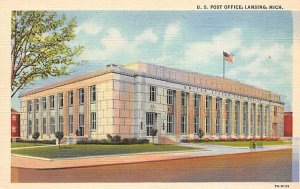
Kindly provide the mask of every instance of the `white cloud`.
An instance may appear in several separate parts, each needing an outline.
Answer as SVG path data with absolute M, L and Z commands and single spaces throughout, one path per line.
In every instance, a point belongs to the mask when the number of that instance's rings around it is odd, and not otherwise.
M 106 35 L 100 41 L 100 43 L 101 47 L 87 50 L 85 52 L 82 56 L 86 59 L 96 60 L 105 60 L 120 56 L 121 55 L 125 55 L 128 57 L 132 56 L 133 58 L 137 54 L 139 50 L 136 47 L 144 43 L 156 43 L 158 39 L 152 29 L 148 29 L 143 32 L 135 37 L 133 42 L 131 42 L 124 36 L 122 34 L 117 28 L 111 28 L 107 30 Z
M 135 39 L 136 39 L 136 43 L 137 45 L 145 42 L 155 43 L 157 42 L 157 38 L 156 33 L 155 35 L 152 29 L 149 29 L 145 30 L 142 34 L 138 35 Z
M 77 34 L 81 32 L 82 31 L 86 33 L 87 34 L 89 34 L 94 35 L 98 33 L 102 30 L 102 26 L 98 25 L 95 23 L 91 21 L 87 21 L 89 22 L 86 22 L 75 28 L 75 33 Z
M 166 40 L 170 40 L 178 36 L 180 31 L 180 28 L 179 23 L 173 23 L 169 24 L 166 28 L 164 38 Z
M 227 52 L 233 52 L 239 48 L 241 44 L 241 37 L 242 33 L 240 28 L 235 28 L 234 29 L 224 32 L 212 38 L 212 40 L 207 42 L 197 42 L 187 45 L 187 49 L 186 49 L 184 58 L 181 60 L 182 64 L 182 65 L 195 66 L 200 64 L 203 65 L 211 65 L 215 63 L 215 59 L 220 59 L 220 57 L 222 61 L 222 54 L 223 50 Z

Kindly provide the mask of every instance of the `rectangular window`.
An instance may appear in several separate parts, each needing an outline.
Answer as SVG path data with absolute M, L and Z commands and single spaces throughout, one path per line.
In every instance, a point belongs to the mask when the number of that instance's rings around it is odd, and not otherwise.
M 168 89 L 167 92 L 167 104 L 169 105 L 173 105 L 174 103 L 174 101 L 175 91 Z
M 220 119 L 218 118 L 216 118 L 216 133 L 219 134 L 220 132 Z
M 79 90 L 79 105 L 85 104 L 84 103 L 84 89 L 82 88 L 80 89 Z
M 156 101 L 156 87 L 154 86 L 150 86 L 150 101 Z
M 187 122 L 186 115 L 182 115 L 181 118 L 181 133 L 186 133 L 186 128 Z
M 257 128 L 257 135 L 261 135 L 261 131 L 264 131 L 262 130 L 263 126 L 263 119 L 262 121 L 263 117 L 263 109 L 262 105 L 259 105 L 258 108 L 258 113 Z
M 155 121 L 155 113 L 149 112 L 147 112 L 146 115 L 146 124 L 147 132 L 147 136 L 150 136 L 150 130 L 154 127 Z
M 97 125 L 96 112 L 91 112 L 91 128 L 92 130 L 96 130 L 97 129 Z
M 268 106 L 265 106 L 264 117 L 264 134 L 266 137 L 267 133 L 267 127 L 268 113 Z
M 277 116 L 277 110 L 278 112 L 277 107 L 277 106 L 274 106 L 274 116 Z
M 255 108 L 256 108 L 255 104 L 252 104 L 250 112 L 250 134 L 253 135 L 254 134 L 255 124 Z
M 28 120 L 28 134 L 31 135 L 32 133 L 32 121 L 30 120 Z
M 60 109 L 63 108 L 63 93 L 59 93 L 61 94 L 58 94 L 59 103 L 59 107 Z
M 31 113 L 32 109 L 32 102 L 33 101 L 29 100 L 27 102 L 27 112 L 30 113 Z
M 91 103 L 95 102 L 96 100 L 96 86 L 94 85 L 90 87 L 90 99 Z
M 69 122 L 68 127 L 69 125 L 68 130 L 69 134 L 72 134 L 73 132 L 73 115 L 69 115 Z
M 39 132 L 39 120 L 37 119 L 35 119 L 34 132 Z
M 85 125 L 84 122 L 84 114 L 79 114 L 79 126 L 82 127 Z
M 198 133 L 199 131 L 199 117 L 198 116 L 194 116 L 194 133 Z
M 206 132 L 208 135 L 211 131 L 211 96 L 206 96 L 206 106 L 205 104 L 206 110 L 206 118 L 205 116 L 206 124 Z
M 50 134 L 54 134 L 55 132 L 55 119 L 56 118 L 52 117 L 50 119 Z
M 230 125 L 231 113 L 230 115 L 231 107 L 231 101 L 230 99 L 226 99 L 225 106 L 226 111 L 225 122 L 225 133 L 228 134 L 229 134 L 230 130 Z
M 69 91 L 68 94 L 68 103 L 70 107 L 73 106 L 73 91 Z
M 45 135 L 47 132 L 47 119 L 45 118 L 43 118 L 43 127 L 42 125 L 43 129 L 43 134 Z
M 45 97 L 42 98 L 43 110 L 45 111 L 47 107 L 47 102 Z
M 34 106 L 36 112 L 40 111 L 39 110 L 39 101 L 40 100 L 36 99 L 34 101 L 35 106 L 34 104 L 35 108 Z
M 216 98 L 216 133 L 220 133 L 220 129 L 221 115 L 221 105 L 222 99 L 220 98 Z
M 50 108 L 52 111 L 55 107 L 54 95 L 52 95 L 48 98 L 50 98 Z
M 204 118 L 207 120 L 205 120 L 206 122 L 206 134 L 210 134 L 210 118 L 208 117 Z
M 240 123 L 239 125 L 240 120 L 239 116 L 240 118 L 240 103 L 241 102 L 237 101 L 235 103 L 235 131 L 234 129 L 235 134 L 238 134 L 239 133 L 239 129 Z
M 167 114 L 167 133 L 170 134 L 174 132 L 174 123 L 173 125 L 174 121 L 174 117 L 173 114 Z
M 199 99 L 200 95 L 196 94 L 194 94 L 194 108 L 199 108 Z
M 63 116 L 59 116 L 59 126 L 58 130 L 62 132 L 63 132 Z
M 244 102 L 243 107 L 243 128 L 242 130 L 244 136 L 248 131 L 247 132 L 248 124 L 248 103 L 246 102 Z
M 181 103 L 182 107 L 187 107 L 187 93 L 185 92 L 181 92 Z

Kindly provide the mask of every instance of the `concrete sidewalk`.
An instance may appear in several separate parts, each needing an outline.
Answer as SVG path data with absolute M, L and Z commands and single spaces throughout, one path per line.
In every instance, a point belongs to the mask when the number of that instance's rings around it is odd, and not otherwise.
M 244 153 L 253 153 L 262 151 L 279 150 L 286 149 L 290 149 L 293 147 L 291 145 L 269 146 L 265 146 L 262 148 L 252 152 L 246 147 L 233 147 L 212 145 L 200 144 L 179 144 L 185 146 L 190 146 L 202 148 L 202 149 L 191 150 L 187 151 L 161 152 L 142 153 L 128 154 L 118 155 L 98 156 L 94 156 L 74 158 L 49 159 L 43 158 L 36 158 L 27 156 L 11 155 L 11 166 L 13 167 L 35 169 L 55 169 L 68 168 L 85 167 L 94 166 L 109 165 L 122 164 L 144 162 L 155 161 L 172 160 L 177 159 L 190 158 L 210 156 L 222 155 Z

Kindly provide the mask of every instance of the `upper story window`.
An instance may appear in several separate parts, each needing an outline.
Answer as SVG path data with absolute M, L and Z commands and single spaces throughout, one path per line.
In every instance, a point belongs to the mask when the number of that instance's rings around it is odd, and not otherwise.
M 84 104 L 84 89 L 82 88 L 80 89 L 79 90 L 79 104 Z
M 199 108 L 199 99 L 200 95 L 196 94 L 194 96 L 194 108 Z
M 206 109 L 210 109 L 211 107 L 211 97 L 210 96 L 206 96 Z
M 150 101 L 156 101 L 156 87 L 154 86 L 150 86 Z
M 274 106 L 274 116 L 277 116 L 278 110 L 277 111 L 277 106 Z
M 51 95 L 50 98 L 50 109 L 54 109 L 55 107 L 54 95 Z
M 96 101 L 96 86 L 94 85 L 90 87 L 90 99 L 91 103 Z
M 27 102 L 27 110 L 29 114 L 32 110 L 32 101 L 30 100 L 28 101 Z
M 39 111 L 39 100 L 37 99 L 34 100 L 35 106 L 34 104 L 35 111 Z
M 220 110 L 221 108 L 221 98 L 216 98 L 216 110 Z
M 46 110 L 47 106 L 46 98 L 44 96 L 42 99 L 43 110 Z
M 63 106 L 63 93 L 61 93 L 58 95 L 59 101 L 59 108 L 62 108 Z
M 175 91 L 168 89 L 167 92 L 167 104 L 169 105 L 173 105 L 174 103 L 174 101 Z
M 68 94 L 68 102 L 69 106 L 73 106 L 73 91 L 69 91 Z
M 188 106 L 187 105 L 187 93 L 185 92 L 181 92 L 181 105 L 184 107 Z

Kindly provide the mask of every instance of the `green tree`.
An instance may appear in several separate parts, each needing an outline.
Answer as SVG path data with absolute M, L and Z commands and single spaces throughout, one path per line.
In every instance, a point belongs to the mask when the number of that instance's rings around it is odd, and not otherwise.
M 76 25 L 75 17 L 67 21 L 67 16 L 63 15 L 59 16 L 56 12 L 50 11 L 12 11 L 11 28 L 11 59 L 12 63 L 11 68 L 11 98 L 15 95 L 18 90 L 34 82 L 37 78 L 46 79 L 50 76 L 58 76 L 67 75 L 73 72 L 73 71 L 67 68 L 71 65 L 78 64 L 81 63 L 72 59 L 81 54 L 83 50 L 83 46 L 72 46 L 67 44 L 75 38 L 75 34 L 74 29 Z
M 58 140 L 59 146 L 60 149 L 60 143 L 63 137 L 64 137 L 64 133 L 62 131 L 58 131 L 56 133 L 55 131 L 55 136 Z
M 150 133 L 150 134 L 152 137 L 153 145 L 154 143 L 154 138 L 157 134 L 158 130 L 154 128 L 151 128 Z
M 36 142 L 40 135 L 40 133 L 39 132 L 35 132 L 32 134 L 32 138 L 34 139 L 34 147 L 36 143 Z

